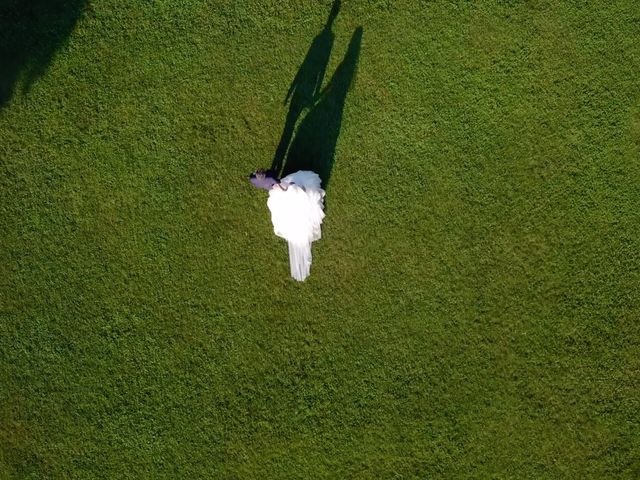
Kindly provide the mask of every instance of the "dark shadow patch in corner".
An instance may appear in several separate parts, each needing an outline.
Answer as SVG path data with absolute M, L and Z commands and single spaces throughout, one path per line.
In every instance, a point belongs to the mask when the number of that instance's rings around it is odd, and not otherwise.
M 0 0 L 0 108 L 4 107 L 12 97 L 20 84 L 25 92 L 29 91 L 32 85 L 46 70 L 57 52 L 65 43 L 85 9 L 88 0 Z

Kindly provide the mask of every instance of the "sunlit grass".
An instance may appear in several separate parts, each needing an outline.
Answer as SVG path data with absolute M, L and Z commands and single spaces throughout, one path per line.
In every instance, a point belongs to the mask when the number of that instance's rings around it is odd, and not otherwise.
M 327 198 L 327 215 L 308 281 L 299 284 L 289 278 L 285 243 L 272 233 L 264 194 L 246 182 L 248 172 L 271 164 L 289 110 L 284 98 L 312 40 L 324 26 L 331 3 L 280 1 L 105 2 L 85 7 L 68 38 L 58 44 L 44 71 L 25 92 L 19 70 L 10 98 L 0 109 L 2 235 L 0 353 L 0 475 L 5 478 L 634 478 L 640 475 L 639 239 L 640 12 L 635 2 L 446 2 L 345 0 L 333 27 L 335 38 L 324 83 L 330 82 L 357 27 L 364 28 L 354 81 L 345 99 Z

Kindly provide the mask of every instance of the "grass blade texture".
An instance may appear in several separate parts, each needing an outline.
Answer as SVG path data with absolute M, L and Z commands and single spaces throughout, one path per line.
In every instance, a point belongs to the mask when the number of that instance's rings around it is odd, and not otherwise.
M 635 0 L 500 1 L 344 0 L 161 0 L 126 2 L 111 0 L 0 0 L 0 478 L 35 479 L 213 478 L 217 479 L 634 478 L 640 477 L 640 81 L 640 8 Z M 287 243 L 273 234 L 264 192 L 251 187 L 246 176 L 257 168 L 272 168 L 284 174 L 309 167 L 321 174 L 327 193 L 322 239 L 314 243 L 311 276 L 300 284 L 289 277 Z

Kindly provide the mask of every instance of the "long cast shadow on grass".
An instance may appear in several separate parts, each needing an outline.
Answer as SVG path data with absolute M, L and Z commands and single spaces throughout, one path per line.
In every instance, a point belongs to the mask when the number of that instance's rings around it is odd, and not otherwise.
M 46 71 L 56 52 L 64 43 L 73 30 L 87 3 L 87 0 L 0 0 L 0 109 L 6 105 L 20 84 L 27 93 L 34 81 Z
M 341 4 L 340 0 L 334 0 L 330 13 L 323 29 L 313 40 L 301 65 L 292 82 L 285 98 L 285 103 L 289 101 L 289 109 L 282 134 L 272 163 L 271 170 L 280 173 L 286 154 L 291 142 L 296 125 L 302 113 L 307 109 L 311 108 L 317 99 L 324 79 L 334 41 L 335 36 L 332 30 L 333 23 L 339 12 Z
M 324 188 L 327 188 L 335 159 L 335 151 L 338 138 L 340 133 L 345 102 L 348 93 L 353 84 L 358 63 L 363 32 L 363 27 L 358 27 L 353 34 L 344 58 L 336 70 L 331 80 L 322 92 L 312 108 L 300 124 L 291 143 L 282 174 L 286 175 L 299 170 L 312 170 L 320 175 Z
M 327 188 L 335 159 L 335 152 L 342 123 L 342 116 L 347 95 L 353 84 L 360 55 L 360 47 L 362 40 L 363 27 L 358 27 L 353 33 L 347 52 L 327 85 L 321 93 L 319 98 L 307 115 L 302 121 L 291 144 L 284 168 L 283 176 L 299 170 L 312 170 L 321 176 L 323 188 Z

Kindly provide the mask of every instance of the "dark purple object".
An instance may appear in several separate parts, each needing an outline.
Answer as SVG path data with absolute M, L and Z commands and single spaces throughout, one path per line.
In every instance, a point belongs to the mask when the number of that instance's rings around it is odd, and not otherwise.
M 259 170 L 249 175 L 249 180 L 255 187 L 267 190 L 270 190 L 272 187 L 280 182 L 274 172 L 270 171 Z

